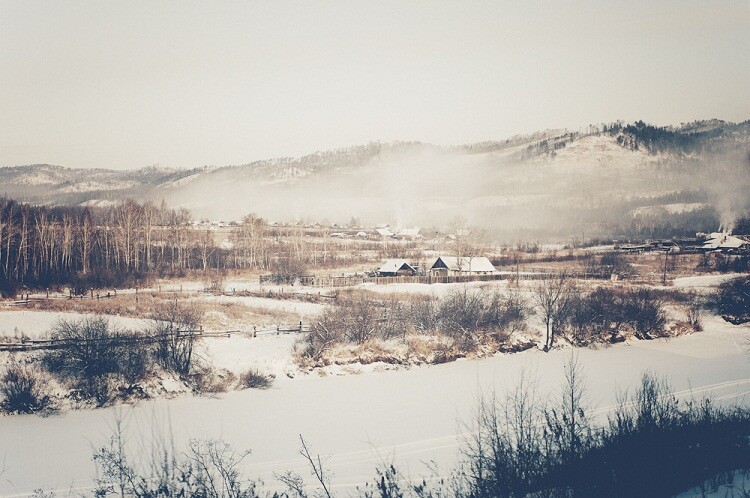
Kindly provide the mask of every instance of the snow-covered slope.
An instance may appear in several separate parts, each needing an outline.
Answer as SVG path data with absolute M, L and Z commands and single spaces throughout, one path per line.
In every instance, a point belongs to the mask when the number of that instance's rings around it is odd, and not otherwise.
M 740 193 L 748 177 L 738 172 L 750 146 L 750 122 L 736 124 L 715 120 L 659 129 L 642 123 L 589 128 L 581 131 L 547 130 L 503 140 L 448 147 L 411 142 L 377 143 L 319 152 L 298 158 L 278 158 L 234 166 L 178 170 L 152 167 L 135 171 L 79 170 L 46 165 L 0 168 L 2 194 L 35 203 L 104 206 L 124 198 L 148 199 L 190 209 L 195 217 L 237 219 L 250 212 L 280 221 L 304 218 L 347 221 L 352 215 L 366 221 L 388 220 L 396 223 L 438 225 L 458 213 L 478 224 L 510 230 L 547 230 L 554 215 L 560 218 L 553 225 L 563 233 L 579 233 L 589 218 L 611 226 L 635 215 L 678 215 L 703 210 L 704 220 L 719 216 L 710 210 L 739 212 L 747 198 Z M 564 214 L 575 209 L 584 211 L 571 217 Z M 735 191 L 726 196 L 727 185 Z

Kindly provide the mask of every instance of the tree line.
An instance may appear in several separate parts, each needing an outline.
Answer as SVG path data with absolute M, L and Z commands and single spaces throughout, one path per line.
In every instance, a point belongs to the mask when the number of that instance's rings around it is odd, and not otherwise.
M 190 233 L 190 213 L 185 209 L 172 209 L 149 202 L 141 203 L 131 200 L 126 200 L 114 206 L 102 208 L 33 206 L 5 198 L 0 198 L 0 289 L 5 294 L 14 294 L 20 287 L 40 288 L 71 283 L 80 287 L 125 284 L 134 277 L 156 269 L 182 269 L 194 266 L 201 246 L 195 235 Z
M 134 286 L 145 282 L 152 275 L 178 275 L 190 270 L 210 270 L 243 269 L 280 270 L 291 268 L 300 275 L 303 265 L 323 266 L 335 264 L 341 260 L 336 243 L 329 239 L 315 242 L 304 240 L 301 231 L 280 235 L 269 228 L 266 220 L 251 214 L 244 217 L 227 236 L 229 244 L 218 244 L 211 226 L 193 226 L 191 212 L 184 208 L 174 209 L 147 201 L 142 203 L 129 199 L 108 207 L 58 207 L 36 206 L 0 197 L 0 294 L 13 297 L 20 289 L 40 289 L 67 285 L 80 293 L 90 288 Z

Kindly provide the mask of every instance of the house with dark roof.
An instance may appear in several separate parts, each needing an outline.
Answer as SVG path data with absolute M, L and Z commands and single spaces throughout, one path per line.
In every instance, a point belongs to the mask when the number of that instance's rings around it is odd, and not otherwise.
M 417 272 L 416 268 L 409 264 L 408 260 L 398 259 L 389 259 L 383 264 L 377 272 L 378 276 L 384 277 L 405 276 L 414 276 Z

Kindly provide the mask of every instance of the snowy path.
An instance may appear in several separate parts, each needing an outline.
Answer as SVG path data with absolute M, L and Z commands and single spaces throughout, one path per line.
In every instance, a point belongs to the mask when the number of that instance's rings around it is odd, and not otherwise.
M 499 390 L 513 384 L 522 370 L 537 373 L 543 392 L 557 387 L 568 352 L 556 351 L 548 354 L 532 351 L 519 354 L 380 373 L 334 377 L 301 376 L 295 379 L 279 378 L 272 390 L 231 392 L 218 399 L 188 397 L 147 402 L 139 405 L 103 410 L 70 412 L 54 417 L 20 416 L 0 418 L 0 436 L 5 470 L 0 477 L 0 496 L 22 495 L 40 487 L 58 489 L 62 492 L 91 486 L 94 469 L 91 459 L 92 448 L 106 443 L 116 412 L 124 414 L 133 448 L 147 447 L 154 433 L 167 430 L 167 419 L 178 444 L 192 438 L 222 437 L 238 449 L 252 448 L 252 454 L 245 462 L 246 473 L 274 485 L 273 473 L 291 469 L 309 476 L 298 454 L 298 434 L 303 434 L 315 452 L 331 456 L 326 465 L 334 471 L 334 485 L 341 489 L 371 479 L 375 464 L 392 458 L 414 477 L 427 473 L 423 462 L 434 460 L 444 472 L 456 462 L 458 447 L 457 436 L 462 430 L 459 419 L 466 420 L 470 415 L 479 391 Z M 615 403 L 618 390 L 634 386 L 645 369 L 666 375 L 681 394 L 713 395 L 717 400 L 750 403 L 750 357 L 744 348 L 750 336 L 750 327 L 733 327 L 714 317 L 706 325 L 710 331 L 667 341 L 633 342 L 599 350 L 580 350 L 580 360 L 587 373 L 591 403 L 601 415 Z

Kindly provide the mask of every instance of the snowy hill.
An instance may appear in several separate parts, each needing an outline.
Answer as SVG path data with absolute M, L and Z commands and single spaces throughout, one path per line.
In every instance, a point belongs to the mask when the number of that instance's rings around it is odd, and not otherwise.
M 500 223 L 513 230 L 543 230 L 551 210 L 585 210 L 577 216 L 575 231 L 588 224 L 614 221 L 616 212 L 643 214 L 661 205 L 685 203 L 716 209 L 718 218 L 746 207 L 747 196 L 741 193 L 748 176 L 743 173 L 750 144 L 750 121 L 737 124 L 714 120 L 658 128 L 639 121 L 631 125 L 617 123 L 579 130 L 547 130 L 502 140 L 447 147 L 414 142 L 377 143 L 319 152 L 298 158 L 276 158 L 234 166 L 181 169 L 148 168 L 124 171 L 104 169 L 88 170 L 39 165 L 0 168 L 0 193 L 34 203 L 78 205 L 105 205 L 127 197 L 152 200 L 189 208 L 196 217 L 238 218 L 251 211 L 272 219 L 325 218 L 347 221 L 350 216 L 434 225 L 456 211 L 481 223 Z M 737 178 L 726 185 L 717 184 L 717 178 Z M 567 232 L 573 230 L 572 223 L 562 220 Z M 598 219 L 585 215 L 596 210 Z

